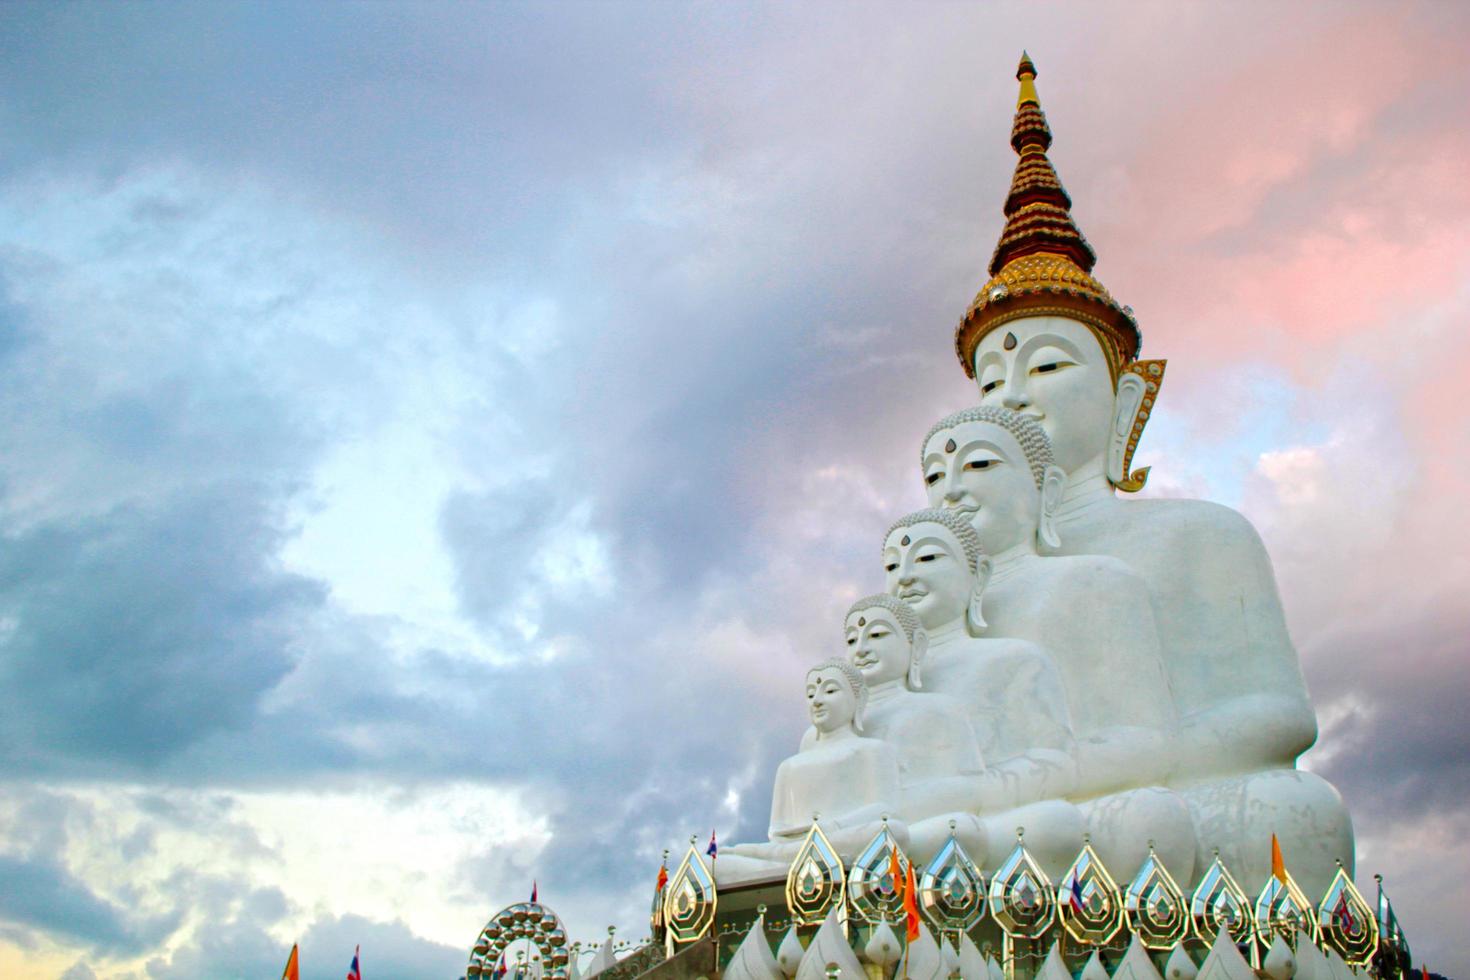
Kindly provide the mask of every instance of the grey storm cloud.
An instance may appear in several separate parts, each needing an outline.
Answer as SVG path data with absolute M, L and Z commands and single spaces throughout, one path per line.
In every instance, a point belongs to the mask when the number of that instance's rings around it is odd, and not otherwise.
M 120 907 L 97 897 L 84 883 L 54 862 L 0 856 L 0 880 L 6 884 L 0 891 L 0 919 L 64 937 L 78 944 L 111 954 L 134 954 L 147 950 L 177 928 L 181 914 L 175 914 L 164 919 L 142 922 L 136 920 Z

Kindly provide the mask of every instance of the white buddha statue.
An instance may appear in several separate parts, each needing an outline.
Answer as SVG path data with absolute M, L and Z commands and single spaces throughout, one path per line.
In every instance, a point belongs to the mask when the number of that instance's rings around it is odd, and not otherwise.
M 1176 794 L 1158 785 L 1168 773 L 1171 703 L 1159 660 L 1145 591 L 1126 566 L 1109 558 L 1039 558 L 1034 549 L 1043 493 L 1036 483 L 1054 482 L 1061 475 L 1053 471 L 1039 481 L 1018 442 L 1003 427 L 992 426 L 975 445 L 945 439 L 953 456 L 980 461 L 996 500 L 983 500 L 985 536 L 955 510 L 926 509 L 899 520 L 886 537 L 883 556 L 890 590 L 923 612 L 946 604 L 953 614 L 962 579 L 951 570 L 963 566 L 962 552 L 972 569 L 965 620 L 969 630 L 1025 641 L 1048 652 L 1060 675 L 1072 726 L 1075 777 L 1068 796 L 1078 802 L 1103 862 L 1127 875 L 1145 859 L 1150 839 L 1167 864 L 1187 876 L 1192 870 L 1195 846 L 1187 806 Z M 1030 443 L 1046 442 L 1038 430 L 1027 434 Z M 988 546 L 996 551 L 994 559 L 982 559 Z
M 923 690 L 922 669 L 928 646 L 927 636 L 912 608 L 888 594 L 877 594 L 860 599 L 851 606 L 845 618 L 844 631 L 850 660 L 863 675 L 869 693 L 864 715 L 864 734 L 887 742 L 898 752 L 901 782 L 907 785 L 959 776 L 975 776 L 982 770 L 981 755 L 965 707 L 950 695 Z M 820 734 L 813 726 L 803 739 L 803 749 Z
M 884 816 L 898 812 L 901 795 L 899 754 L 890 743 L 864 736 L 864 716 L 869 694 L 862 673 L 847 660 L 831 659 L 814 666 L 806 675 L 805 692 L 813 731 L 796 754 L 781 762 L 775 777 L 768 843 L 738 844 L 727 849 L 728 856 L 773 863 L 772 870 L 784 872 L 784 863 L 794 857 L 817 814 L 825 833 L 844 858 L 867 842 L 882 824 Z M 890 830 L 906 845 L 907 831 L 903 824 L 890 822 Z M 723 854 L 717 863 L 732 867 Z M 737 861 L 742 874 L 747 870 Z
M 1270 871 L 1270 838 L 1274 831 L 1290 857 L 1292 872 L 1311 894 L 1326 889 L 1339 858 L 1351 873 L 1354 861 L 1352 824 L 1336 790 L 1318 776 L 1294 769 L 1296 758 L 1316 740 L 1317 726 L 1277 593 L 1271 563 L 1253 527 L 1237 513 L 1216 503 L 1179 499 L 1118 499 L 1117 492 L 1141 489 L 1148 469 L 1130 472 L 1132 457 L 1163 380 L 1164 361 L 1137 361 L 1141 338 L 1132 311 L 1119 305 L 1090 273 L 1096 257 L 1072 221 L 1069 200 L 1045 154 L 1052 138 L 1035 92 L 1035 66 L 1023 58 L 1020 97 L 1011 141 L 1021 158 L 1005 206 L 1007 221 L 983 287 L 956 331 L 956 349 L 963 367 L 977 381 L 983 405 L 1006 407 L 1037 421 L 1051 440 L 1056 464 L 1068 477 L 1050 512 L 1061 555 L 1108 555 L 1129 565 L 1146 584 L 1178 717 L 1171 782 L 1190 802 L 1201 859 L 1215 847 L 1242 883 L 1261 882 Z

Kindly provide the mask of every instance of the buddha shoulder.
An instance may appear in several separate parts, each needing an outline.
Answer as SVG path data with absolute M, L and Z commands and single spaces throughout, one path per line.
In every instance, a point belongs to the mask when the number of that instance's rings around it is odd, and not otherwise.
M 1259 534 L 1247 518 L 1232 508 L 1212 501 L 1181 498 L 1127 500 L 1122 510 L 1127 513 L 1130 526 L 1162 546 L 1226 548 L 1248 551 L 1264 550 Z

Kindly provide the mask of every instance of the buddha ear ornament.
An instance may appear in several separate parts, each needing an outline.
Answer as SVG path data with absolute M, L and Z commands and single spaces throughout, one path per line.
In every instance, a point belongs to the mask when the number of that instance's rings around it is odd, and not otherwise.
M 1038 549 L 1056 551 L 1060 549 L 1061 542 L 1057 527 L 1056 513 L 1062 497 L 1066 482 L 1066 473 L 1053 464 L 1047 467 L 1043 475 L 1041 485 L 1041 502 L 1037 528 L 1037 541 Z
M 966 622 L 970 633 L 978 637 L 985 629 L 987 625 L 982 613 L 982 597 L 992 572 L 992 563 L 989 555 L 982 555 L 977 562 L 974 571 L 974 579 L 966 613 Z
M 929 644 L 927 632 L 920 626 L 914 632 L 911 648 L 910 664 L 907 677 L 907 683 L 910 690 L 918 691 L 922 688 L 921 673 L 922 663 L 927 655 Z
M 1150 467 L 1145 467 L 1130 473 L 1129 468 L 1143 430 L 1152 412 L 1165 372 L 1166 360 L 1136 360 L 1125 365 L 1119 375 L 1116 389 L 1113 425 L 1110 433 L 1107 474 L 1110 484 L 1125 492 L 1136 492 L 1145 486 Z

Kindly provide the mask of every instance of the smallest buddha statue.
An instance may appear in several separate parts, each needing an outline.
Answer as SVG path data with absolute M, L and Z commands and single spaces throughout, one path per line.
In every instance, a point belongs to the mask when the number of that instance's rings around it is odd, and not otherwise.
M 886 814 L 897 813 L 901 795 L 899 755 L 890 743 L 864 736 L 864 722 L 869 693 L 860 669 L 846 660 L 831 659 L 812 667 L 806 677 L 805 693 L 813 731 L 798 753 L 783 761 L 776 772 L 768 843 L 738 844 L 728 850 L 730 856 L 768 862 L 787 862 L 794 857 L 815 816 L 819 816 L 824 833 L 843 858 L 850 857 L 878 831 Z M 906 845 L 907 827 L 891 820 L 888 828 Z M 784 863 L 772 869 L 784 873 Z M 722 855 L 720 863 L 730 867 Z

